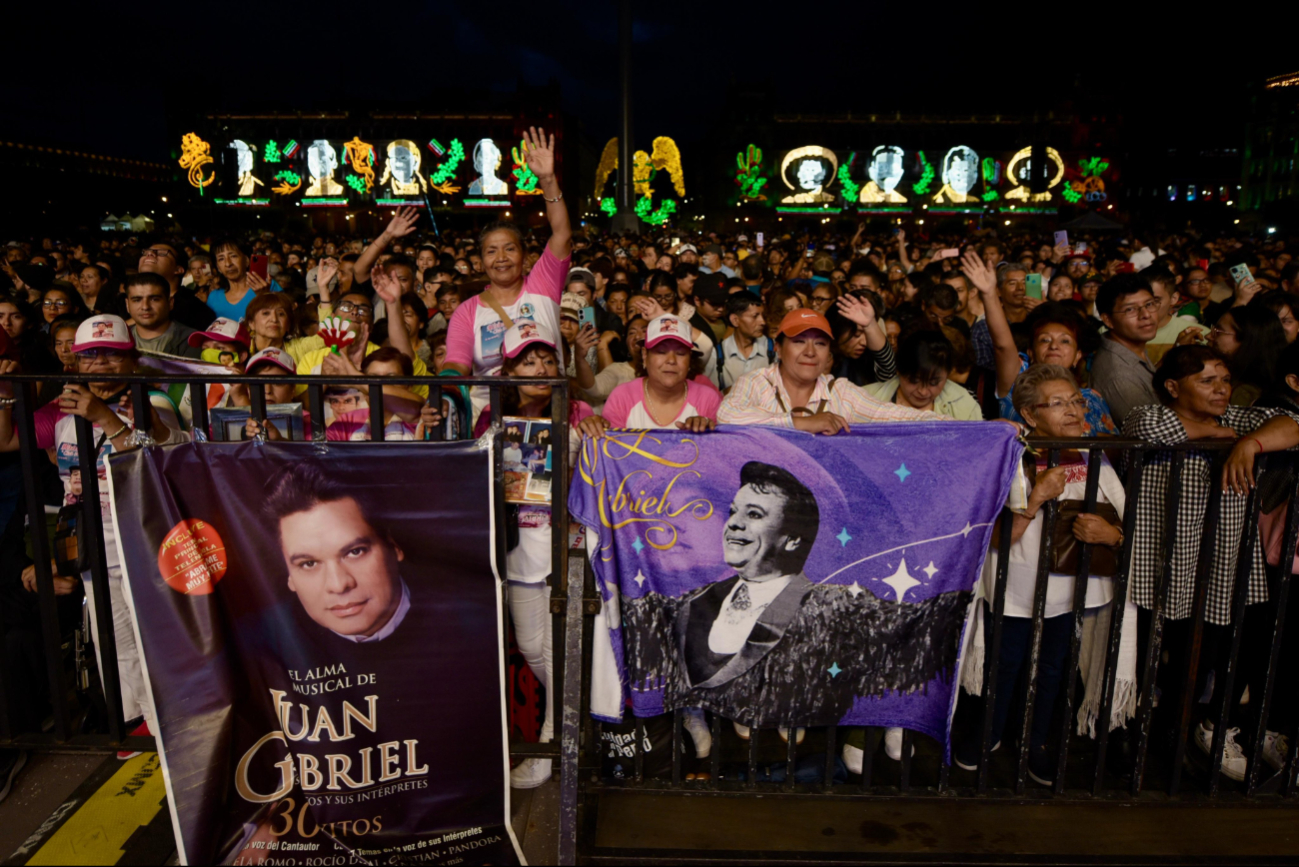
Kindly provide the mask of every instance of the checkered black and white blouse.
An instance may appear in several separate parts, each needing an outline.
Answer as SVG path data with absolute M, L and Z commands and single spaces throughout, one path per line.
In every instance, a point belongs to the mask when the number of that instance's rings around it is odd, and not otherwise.
M 1137 510 L 1130 589 L 1133 601 L 1142 608 L 1153 609 L 1163 565 L 1162 552 L 1168 509 L 1177 510 L 1177 536 L 1172 547 L 1172 571 L 1164 617 L 1171 620 L 1191 617 L 1197 559 L 1212 485 L 1221 481 L 1211 477 L 1213 452 L 1187 452 L 1183 471 L 1180 501 L 1176 504 L 1166 503 L 1173 455 L 1156 453 L 1145 465 Z M 1229 624 L 1239 544 L 1248 497 L 1224 490 L 1209 576 L 1206 621 L 1218 625 Z M 1158 404 L 1135 407 L 1124 421 L 1123 435 L 1160 444 L 1172 445 L 1190 442 L 1182 423 L 1171 408 Z M 1277 415 L 1288 415 L 1299 423 L 1299 416 L 1273 408 L 1229 406 L 1220 423 L 1246 436 Z M 1248 604 L 1264 602 L 1268 598 L 1263 544 L 1255 544 L 1249 577 Z

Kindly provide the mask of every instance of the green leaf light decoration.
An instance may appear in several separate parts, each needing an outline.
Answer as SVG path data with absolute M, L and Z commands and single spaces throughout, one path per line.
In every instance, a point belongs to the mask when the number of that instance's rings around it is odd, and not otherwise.
M 1081 200 L 1082 194 L 1067 183 L 1063 187 L 1061 191 L 1062 196 L 1070 203 L 1076 203 Z
M 990 202 L 998 200 L 1000 197 L 996 190 L 987 190 L 982 196 L 982 200 L 986 202 Z
M 928 194 L 935 176 L 934 166 L 927 159 L 923 151 L 918 154 L 923 168 L 921 180 L 914 184 L 912 188 L 914 193 L 918 195 Z
M 263 156 L 264 162 L 271 163 L 280 163 L 281 157 L 278 143 L 274 140 L 269 140 L 265 146 Z
M 616 201 L 612 198 L 603 198 L 600 203 L 601 210 L 608 216 L 614 216 L 617 210 Z
M 434 184 L 443 184 L 453 177 L 458 165 L 464 160 L 465 154 L 463 145 L 459 139 L 452 139 L 448 157 L 438 168 L 431 179 Z
M 1079 160 L 1080 171 L 1084 178 L 1091 176 L 1098 177 L 1106 171 L 1109 167 L 1109 163 L 1097 156 Z
M 519 192 L 531 192 L 535 190 L 539 179 L 529 167 L 525 161 L 518 168 L 514 169 L 512 173 L 516 179 L 516 187 Z M 517 152 L 521 158 L 525 152 L 526 148 L 526 139 L 521 141 L 521 145 Z
M 347 184 L 354 190 L 359 193 L 365 193 L 365 181 L 361 176 L 354 174 L 348 174 L 346 177 Z
M 301 184 L 301 177 L 297 173 L 286 170 L 277 173 L 274 177 L 277 180 L 281 180 L 295 186 Z
M 853 204 L 857 202 L 860 186 L 851 179 L 850 171 L 857 153 L 852 152 L 848 160 L 839 166 L 837 174 L 842 187 L 842 194 L 846 204 Z

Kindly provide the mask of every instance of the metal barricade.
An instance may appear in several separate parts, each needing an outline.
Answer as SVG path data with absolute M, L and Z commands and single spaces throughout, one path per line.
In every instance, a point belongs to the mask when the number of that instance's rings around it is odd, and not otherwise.
M 0 713 L 0 748 L 53 749 L 65 751 L 155 750 L 152 736 L 130 736 L 125 732 L 104 540 L 104 528 L 96 511 L 85 524 L 100 659 L 106 660 L 99 673 L 107 716 L 107 732 L 78 732 L 71 671 L 64 665 L 49 542 L 45 530 L 38 468 L 48 457 L 37 447 L 35 417 L 37 388 L 44 382 L 89 384 L 106 376 L 69 374 L 57 376 L 19 375 L 6 378 L 14 383 L 14 423 L 18 435 L 36 579 L 45 666 L 53 714 L 53 731 L 13 731 L 8 713 Z M 568 380 L 560 379 L 493 377 L 436 378 L 389 376 L 330 377 L 326 376 L 162 375 L 151 373 L 111 377 L 129 389 L 132 407 L 150 407 L 149 388 L 158 381 L 187 384 L 191 393 L 192 427 L 200 443 L 210 437 L 211 422 L 205 397 L 208 384 L 247 384 L 251 418 L 267 423 L 267 383 L 305 385 L 313 442 L 325 443 L 325 389 L 340 385 L 367 389 L 372 441 L 384 441 L 384 385 L 428 387 L 428 406 L 443 406 L 446 391 L 460 387 L 488 389 L 491 424 L 499 430 L 504 412 L 502 390 L 523 385 L 551 385 L 551 418 L 568 419 Z M 551 608 L 555 646 L 565 650 L 555 659 L 551 694 L 546 698 L 555 702 L 558 736 L 551 744 L 510 741 L 509 752 L 514 759 L 542 757 L 557 761 L 570 823 L 561 829 L 558 861 L 571 864 L 576 845 L 576 715 L 563 710 L 578 708 L 583 666 L 582 591 L 569 592 L 568 521 L 552 520 Z M 96 445 L 91 422 L 78 416 L 75 423 L 84 502 L 99 503 Z M 553 500 L 562 515 L 568 495 L 569 425 L 552 424 Z M 504 527 L 506 519 L 502 436 L 494 443 L 495 526 Z M 499 531 L 493 541 L 502 594 L 507 592 L 506 535 Z M 0 711 L 13 705 L 4 667 L 0 665 Z M 443 439 L 441 427 L 427 433 L 430 442 Z M 329 441 L 329 448 L 348 449 L 350 442 Z M 470 437 L 475 420 L 470 418 L 465 437 Z
M 978 771 L 955 780 L 940 748 L 922 762 L 912 758 L 920 737 L 905 731 L 896 772 L 871 759 L 881 732 L 868 730 L 861 772 L 844 778 L 837 759 L 845 735 L 836 726 L 820 727 L 801 745 L 794 733 L 781 745 L 772 730 L 755 730 L 738 753 L 744 780 L 727 775 L 723 757 L 726 728 L 716 714 L 710 722 L 714 748 L 699 779 L 689 779 L 682 757 L 685 734 L 681 711 L 673 712 L 671 773 L 661 780 L 646 775 L 643 751 L 637 749 L 633 775 L 623 782 L 601 778 L 601 724 L 588 715 L 594 620 L 601 604 L 586 555 L 568 557 L 568 425 L 552 426 L 554 454 L 551 601 L 556 657 L 552 684 L 557 738 L 550 744 L 510 743 L 510 756 L 557 759 L 560 784 L 558 864 L 601 858 L 592 847 L 601 797 L 621 790 L 748 799 L 766 796 L 865 799 L 914 797 L 999 798 L 1014 803 L 1054 799 L 1168 803 L 1171 796 L 1213 799 L 1224 795 L 1221 773 L 1233 689 L 1241 676 L 1240 657 L 1260 508 L 1258 487 L 1249 494 L 1237 551 L 1225 666 L 1214 671 L 1213 742 L 1197 785 L 1188 785 L 1183 772 L 1200 681 L 1210 583 L 1225 496 L 1216 480 L 1234 443 L 1208 440 L 1170 447 L 1128 439 L 1032 440 L 1050 468 L 1059 465 L 1065 449 L 1089 454 L 1084 510 L 1095 511 L 1102 455 L 1108 455 L 1124 481 L 1123 540 L 1113 581 L 1115 607 L 1104 642 L 1105 661 L 1094 740 L 1073 733 L 1086 592 L 1093 546 L 1082 544 L 1073 590 L 1066 671 L 1056 712 L 1060 714 L 1054 785 L 1031 789 L 1028 782 L 1029 745 L 1042 646 L 1051 545 L 1060 514 L 1056 502 L 1046 504 L 1038 562 L 1022 715 L 1005 731 L 1017 733 L 1018 751 L 1009 762 L 994 756 L 992 723 L 1004 622 L 1009 556 L 999 556 L 992 599 L 988 600 L 982 707 L 975 707 L 979 738 Z M 116 665 L 104 665 L 101 688 L 109 711 L 107 733 L 76 733 L 68 670 L 63 665 L 49 548 L 44 532 L 32 532 L 45 663 L 54 712 L 52 732 L 12 731 L 7 716 L 0 715 L 0 747 L 76 750 L 151 749 L 153 740 L 124 733 Z M 1160 567 L 1145 643 L 1139 648 L 1137 717 L 1126 725 L 1133 752 L 1116 774 L 1110 749 L 1110 718 L 1123 626 L 1119 602 L 1128 598 L 1139 504 L 1149 493 L 1143 482 L 1155 471 L 1166 475 Z M 1245 781 L 1232 795 L 1291 804 L 1299 767 L 1292 747 L 1281 770 L 1264 777 L 1262 754 L 1268 715 L 1284 674 L 1282 648 L 1293 572 L 1285 554 L 1269 591 L 1271 642 L 1254 707 Z M 478 386 L 490 389 L 489 416 L 498 425 L 503 415 L 502 389 L 527 383 L 552 385 L 551 418 L 568 418 L 568 381 L 535 379 L 293 376 L 274 380 L 305 385 L 314 439 L 324 440 L 324 389 L 331 385 L 360 385 L 369 389 L 371 432 L 383 440 L 383 385 L 428 385 L 430 405 L 440 405 L 446 388 Z M 1202 519 L 1189 622 L 1167 620 L 1183 491 L 1190 473 L 1209 473 L 1211 493 Z M 36 467 L 47 458 L 35 448 L 34 397 L 42 377 L 20 376 L 15 396 L 28 514 L 42 516 Z M 97 521 L 86 522 L 102 659 L 116 659 L 102 532 Z M 1172 715 L 1172 743 L 1154 743 L 1154 709 L 1161 667 L 1165 651 L 1180 650 L 1186 666 L 1171 673 L 1177 699 Z M 98 500 L 92 425 L 79 418 L 76 426 L 85 500 Z M 187 383 L 195 394 L 209 383 L 266 385 L 259 376 L 169 377 Z M 496 437 L 495 474 L 497 521 L 504 527 L 503 442 Z M 134 407 L 147 406 L 150 376 L 128 376 Z M 1294 552 L 1299 538 L 1299 514 L 1290 509 L 1281 551 Z M 798 761 L 824 752 L 815 781 L 795 778 Z M 250 388 L 251 415 L 264 421 L 267 403 L 261 388 Z M 1005 553 L 1011 548 L 1012 515 L 1003 511 L 998 548 Z M 760 767 L 783 763 L 786 773 L 780 782 L 758 781 Z M 193 401 L 194 428 L 210 428 L 205 400 Z M 497 563 L 505 578 L 505 534 L 497 533 Z M 1170 621 L 1182 639 L 1177 647 L 1165 640 Z M 1266 456 L 1257 459 L 1256 480 L 1268 473 Z M 645 721 L 634 725 L 637 743 L 645 740 Z M 88 382 L 92 377 L 65 375 L 58 382 Z M 1297 730 L 1283 733 L 1295 744 Z
M 1019 743 L 1010 762 L 995 763 L 992 724 L 1001 652 L 1009 556 L 999 556 L 985 627 L 987 638 L 981 699 L 962 693 L 960 702 L 976 704 L 980 752 L 977 771 L 954 784 L 952 765 L 942 759 L 941 744 L 921 769 L 911 753 L 921 736 L 905 731 L 895 771 L 871 760 L 881 731 L 868 732 L 861 773 L 844 782 L 836 759 L 845 734 L 836 726 L 822 727 L 800 745 L 791 720 L 787 741 L 781 744 L 772 729 L 752 731 L 746 748 L 739 744 L 740 774 L 727 774 L 723 737 L 728 727 L 715 713 L 711 719 L 712 751 L 705 763 L 695 762 L 704 779 L 687 780 L 682 711 L 672 713 L 672 772 L 658 780 L 646 776 L 643 749 L 636 749 L 633 772 L 623 781 L 600 777 L 600 722 L 587 719 L 583 758 L 583 839 L 579 856 L 592 863 L 625 859 L 629 853 L 592 848 L 601 797 L 625 792 L 730 798 L 789 797 L 871 799 L 932 797 L 997 799 L 1012 804 L 1061 800 L 1160 804 L 1218 801 L 1222 795 L 1221 771 L 1234 681 L 1241 676 L 1239 659 L 1252 559 L 1259 535 L 1260 499 L 1257 484 L 1248 496 L 1237 551 L 1227 665 L 1216 673 L 1211 706 L 1214 739 L 1196 786 L 1188 785 L 1183 769 L 1196 708 L 1196 682 L 1205 635 L 1208 589 L 1225 496 L 1218 480 L 1234 441 L 1200 441 L 1172 446 L 1127 439 L 1033 440 L 1029 441 L 1050 467 L 1058 466 L 1066 449 L 1088 453 L 1084 513 L 1095 512 L 1102 455 L 1108 455 L 1124 482 L 1123 538 L 1113 579 L 1114 610 L 1104 642 L 1105 661 L 1095 740 L 1074 733 L 1087 583 L 1094 545 L 1082 544 L 1073 589 L 1067 659 L 1058 702 L 1056 773 L 1051 787 L 1029 786 L 1028 765 L 1054 531 L 1059 520 L 1058 502 L 1046 504 L 1033 598 L 1030 649 L 1025 665 L 1024 710 L 1006 721 L 1005 734 Z M 1107 755 L 1114 686 L 1123 632 L 1122 601 L 1128 598 L 1139 502 L 1152 494 L 1143 484 L 1157 464 L 1167 469 L 1161 563 L 1149 633 L 1137 656 L 1138 707 L 1126 728 L 1133 747 L 1131 758 L 1117 762 Z M 1153 744 L 1152 720 L 1163 653 L 1173 562 L 1185 480 L 1189 472 L 1209 472 L 1210 495 L 1201 526 L 1191 617 L 1178 625 L 1185 634 L 1185 670 L 1170 672 L 1181 685 L 1172 721 L 1173 744 Z M 1269 590 L 1272 640 L 1261 695 L 1250 695 L 1255 715 L 1245 780 L 1231 795 L 1268 804 L 1292 804 L 1298 766 L 1293 748 L 1299 730 L 1282 732 L 1292 744 L 1283 767 L 1263 781 L 1262 744 L 1279 676 L 1288 677 L 1284 688 L 1293 688 L 1295 671 L 1281 672 L 1281 653 L 1292 575 L 1290 559 L 1283 555 L 1280 573 Z M 1299 515 L 1290 510 L 1281 551 L 1294 553 L 1299 535 Z M 1003 509 L 998 548 L 1003 554 L 1011 549 L 1012 514 Z M 758 782 L 759 769 L 783 763 L 784 781 Z M 780 852 L 780 860 L 816 860 L 820 847 L 809 845 L 806 853 Z M 815 782 L 794 775 L 823 751 Z M 1256 483 L 1267 473 L 1268 456 L 1260 455 L 1255 468 Z M 635 721 L 635 740 L 642 745 L 648 732 L 644 720 Z M 1154 753 L 1159 753 L 1158 774 L 1151 775 Z M 819 831 L 808 829 L 809 844 Z

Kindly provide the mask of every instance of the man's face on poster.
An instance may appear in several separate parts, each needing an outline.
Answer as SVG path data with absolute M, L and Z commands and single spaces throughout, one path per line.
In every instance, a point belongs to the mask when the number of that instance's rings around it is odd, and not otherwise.
M 400 604 L 402 590 L 397 566 L 404 558 L 403 551 L 367 523 L 358 503 L 352 498 L 319 503 L 309 509 L 282 517 L 279 528 L 282 550 L 288 569 L 288 586 L 297 596 L 305 611 L 316 623 L 339 634 L 351 636 L 372 636 L 386 625 Z
M 750 580 L 764 580 L 783 576 L 782 566 L 802 542 L 786 533 L 785 522 L 786 497 L 778 492 L 765 493 L 750 485 L 742 486 L 733 499 L 724 532 L 723 546 L 725 562 L 743 578 Z

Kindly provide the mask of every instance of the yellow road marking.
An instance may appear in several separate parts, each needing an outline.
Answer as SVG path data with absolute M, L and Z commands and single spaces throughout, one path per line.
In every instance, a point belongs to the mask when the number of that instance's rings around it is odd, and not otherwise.
M 148 824 L 163 807 L 166 792 L 157 752 L 148 752 L 122 763 L 122 767 L 89 798 L 41 847 L 27 863 L 31 865 L 112 865 L 122 858 L 124 845 L 139 828 Z

